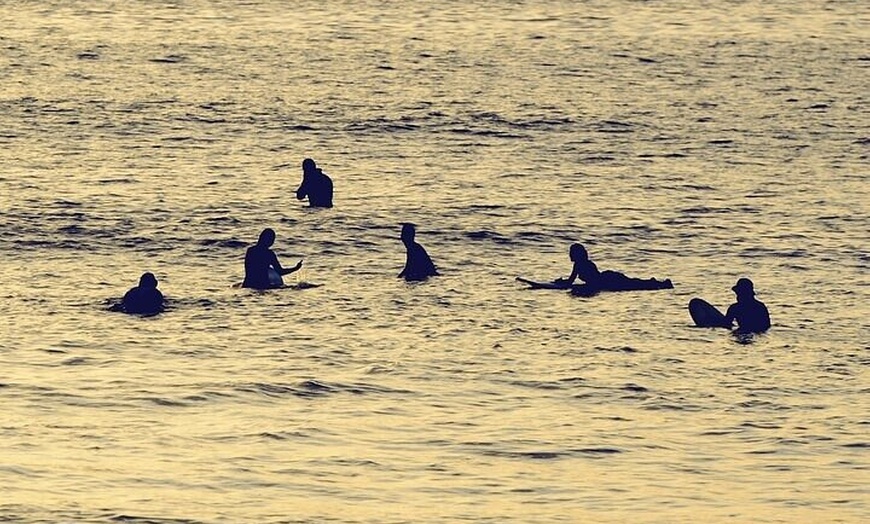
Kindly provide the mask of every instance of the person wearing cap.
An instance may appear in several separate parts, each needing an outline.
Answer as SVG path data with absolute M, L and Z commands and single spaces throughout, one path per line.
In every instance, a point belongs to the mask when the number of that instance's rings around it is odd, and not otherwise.
M 266 227 L 260 234 L 256 245 L 252 246 L 246 251 L 245 262 L 245 277 L 241 287 L 263 290 L 281 286 L 277 284 L 269 276 L 270 268 L 280 276 L 292 273 L 300 269 L 302 265 L 302 261 L 292 268 L 287 269 L 282 267 L 277 258 L 276 254 L 270 249 L 276 238 L 275 230 Z
M 322 207 L 329 208 L 333 207 L 333 182 L 316 164 L 312 158 L 307 158 L 302 161 L 303 179 L 300 185 L 296 191 L 296 198 L 301 201 L 307 197 L 309 202 L 309 207 Z
M 131 289 L 127 292 L 123 298 L 122 306 L 124 312 L 132 314 L 138 314 L 151 315 L 159 313 L 163 310 L 163 304 L 164 298 L 161 292 L 157 288 L 158 282 L 155 276 L 151 272 L 146 272 L 140 278 L 138 286 Z
M 740 278 L 732 288 L 736 295 L 738 301 L 728 308 L 725 321 L 730 325 L 736 320 L 739 331 L 747 333 L 757 333 L 765 331 L 770 328 L 771 323 L 767 307 L 755 298 L 754 286 L 752 281 L 747 278 Z
M 427 252 L 419 243 L 415 242 L 415 225 L 408 223 L 403 223 L 401 234 L 401 239 L 406 249 L 406 263 L 398 278 L 403 278 L 407 281 L 422 281 L 429 277 L 438 275 L 437 269 Z

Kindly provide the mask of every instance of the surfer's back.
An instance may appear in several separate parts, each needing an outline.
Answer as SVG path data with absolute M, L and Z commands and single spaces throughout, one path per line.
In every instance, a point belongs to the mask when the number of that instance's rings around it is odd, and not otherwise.
M 258 244 L 248 248 L 245 257 L 245 278 L 241 287 L 257 289 L 266 289 L 270 287 L 268 272 L 275 254 L 267 247 Z
M 125 294 L 123 303 L 125 312 L 129 313 L 144 314 L 161 312 L 163 305 L 163 294 L 157 289 L 146 290 L 139 288 L 133 288 Z
M 730 306 L 726 314 L 726 318 L 737 322 L 739 330 L 748 333 L 756 333 L 766 331 L 771 327 L 771 323 L 768 308 L 762 303 L 753 297 L 743 299 Z

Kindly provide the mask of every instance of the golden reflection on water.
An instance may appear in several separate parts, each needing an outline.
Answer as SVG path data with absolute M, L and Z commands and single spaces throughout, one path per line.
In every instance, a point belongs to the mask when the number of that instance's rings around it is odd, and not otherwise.
M 0 519 L 27 521 L 103 521 L 116 516 L 208 522 L 420 522 L 424 521 L 573 522 L 859 522 L 866 513 L 866 347 L 866 149 L 864 4 L 741 3 L 735 4 L 606 2 L 450 3 L 406 6 L 343 2 L 245 5 L 195 2 L 179 4 L 28 4 L 0 13 L 6 57 L 0 156 L 0 271 L 6 278 L 0 318 L 3 405 Z M 600 267 L 675 280 L 674 291 L 618 294 L 587 299 L 520 289 L 513 277 L 553 278 L 568 273 L 567 246 L 583 241 Z M 751 274 L 775 318 L 772 332 L 743 343 L 723 332 L 690 328 L 684 305 L 695 295 L 726 307 L 735 278 Z M 261 293 L 237 290 L 244 248 L 266 224 L 275 227 L 281 260 L 306 259 L 301 279 L 324 287 Z M 105 308 L 145 270 L 155 271 L 171 304 L 167 313 L 149 320 L 108 313 Z M 308 211 L 293 199 L 301 158 L 313 156 L 336 181 L 336 209 Z M 416 286 L 395 279 L 403 261 L 398 225 L 410 220 L 444 276 Z

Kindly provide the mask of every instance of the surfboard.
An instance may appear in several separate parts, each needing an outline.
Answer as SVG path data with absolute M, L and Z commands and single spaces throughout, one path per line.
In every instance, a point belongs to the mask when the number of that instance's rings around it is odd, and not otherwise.
M 268 273 L 269 283 L 269 287 L 259 290 L 261 291 L 275 289 L 286 289 L 301 290 L 315 288 L 323 286 L 323 284 L 307 282 L 301 280 L 293 284 L 285 284 L 282 276 L 277 271 L 272 268 L 269 268 Z M 239 289 L 243 288 L 243 282 L 235 283 L 230 287 Z
M 305 282 L 303 281 L 293 285 L 285 286 L 287 288 L 299 290 L 309 289 L 314 288 L 320 287 L 324 284 L 320 284 Z
M 689 301 L 688 307 L 689 313 L 694 322 L 697 327 L 717 327 L 732 328 L 731 324 L 727 323 L 725 315 L 720 312 L 717 308 L 704 300 L 699 298 L 694 298 Z
M 268 281 L 269 287 L 264 289 L 274 289 L 283 288 L 289 286 L 285 286 L 283 278 L 275 269 L 270 267 L 267 272 L 268 277 Z M 232 288 L 243 288 L 244 281 L 236 284 L 233 284 Z M 309 285 L 306 287 L 316 287 L 320 285 Z
M 570 293 L 574 296 L 587 297 L 592 297 L 596 295 L 603 290 L 587 285 L 589 284 L 576 284 L 571 286 L 571 290 Z
M 570 287 L 566 284 L 560 284 L 553 282 L 539 282 L 526 279 L 522 277 L 516 277 L 516 280 L 525 284 L 529 286 L 529 288 L 535 290 L 539 289 L 558 290 L 565 290 Z
M 284 287 L 284 282 L 282 276 L 273 268 L 271 266 L 268 270 L 268 278 L 270 287 L 277 288 Z

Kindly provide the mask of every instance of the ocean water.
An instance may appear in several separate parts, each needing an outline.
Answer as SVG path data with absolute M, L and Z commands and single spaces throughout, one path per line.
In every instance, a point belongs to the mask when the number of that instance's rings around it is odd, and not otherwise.
M 322 0 L 21 1 L 0 5 L 0 276 L 0 522 L 280 523 L 553 522 L 870 522 L 870 274 L 870 89 L 870 5 L 860 0 L 798 1 L 440 1 L 428 3 Z M 568 246 L 584 243 L 600 268 L 674 280 L 675 290 L 579 296 L 522 289 L 515 276 L 546 280 L 569 274 Z M 748 338 L 692 327 L 685 303 L 698 295 L 723 308 L 733 301 L 732 284 L 749 276 L 774 319 L 769 333 Z M 304 269 L 287 280 L 324 284 L 310 290 L 240 291 L 244 250 L 265 226 L 277 230 L 275 249 L 286 266 L 304 258 Z M 160 316 L 141 318 L 107 311 L 145 270 L 155 272 L 170 306 Z M 412 221 L 443 276 L 409 285 L 396 277 L 404 261 L 400 223 Z M 293 196 L 305 157 L 313 157 L 337 185 L 334 209 L 310 210 Z

